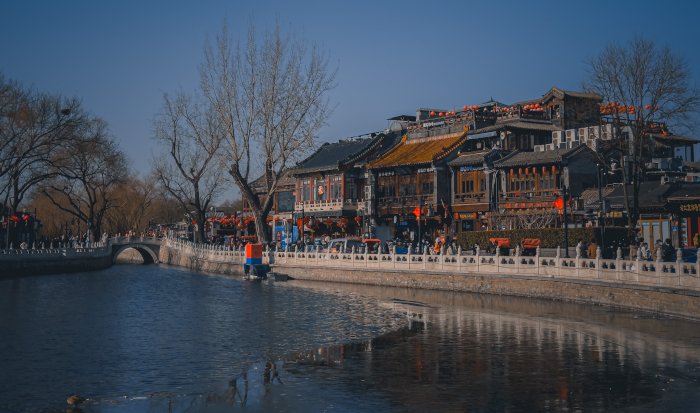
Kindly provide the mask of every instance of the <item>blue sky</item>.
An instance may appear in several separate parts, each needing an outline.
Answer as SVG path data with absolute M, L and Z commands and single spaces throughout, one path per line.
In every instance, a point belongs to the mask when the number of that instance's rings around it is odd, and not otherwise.
M 107 120 L 135 170 L 145 176 L 156 151 L 151 122 L 162 106 L 162 93 L 195 89 L 205 40 L 218 34 L 225 18 L 234 37 L 245 33 L 251 21 L 261 30 L 271 29 L 279 21 L 281 28 L 323 48 L 338 71 L 337 84 L 329 97 L 336 108 L 326 127 L 319 131 L 320 141 L 330 141 L 386 128 L 388 117 L 400 114 L 414 114 L 417 107 L 457 107 L 484 102 L 492 97 L 505 103 L 539 97 L 552 86 L 577 90 L 588 75 L 586 62 L 612 41 L 625 43 L 637 34 L 671 47 L 688 60 L 695 85 L 700 84 L 700 36 L 695 25 L 700 13 L 699 2 L 603 1 L 572 2 L 508 1 L 329 1 L 128 1 L 8 1 L 4 2 L 0 14 L 0 73 L 40 90 L 79 97 L 88 111 Z

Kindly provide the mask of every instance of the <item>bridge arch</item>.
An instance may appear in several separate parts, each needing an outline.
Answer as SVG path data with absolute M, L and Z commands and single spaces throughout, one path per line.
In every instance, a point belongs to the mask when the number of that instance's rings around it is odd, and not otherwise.
M 124 251 L 128 249 L 132 249 L 136 250 L 140 254 L 143 259 L 143 264 L 147 264 L 158 263 L 158 253 L 151 248 L 147 245 L 141 244 L 123 244 L 125 245 L 115 246 L 112 255 L 112 262 L 115 263 L 118 256 Z

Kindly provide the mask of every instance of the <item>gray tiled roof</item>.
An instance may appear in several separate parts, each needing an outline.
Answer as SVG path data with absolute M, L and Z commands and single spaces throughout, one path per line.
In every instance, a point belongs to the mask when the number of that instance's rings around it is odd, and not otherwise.
M 598 100 L 602 100 L 601 96 L 595 93 L 591 92 L 584 92 L 578 91 L 564 90 L 554 86 L 541 97 L 533 99 L 526 100 L 514 103 L 514 105 L 524 105 L 532 103 L 537 103 L 547 99 L 553 96 L 569 96 L 573 97 L 593 99 Z
M 513 118 L 515 119 L 500 120 L 493 125 L 487 126 L 470 132 L 469 135 L 472 135 L 485 132 L 496 131 L 506 129 L 520 129 L 541 131 L 550 132 L 561 129 L 548 122 L 536 121 Z
M 526 152 L 516 151 L 502 159 L 494 163 L 495 168 L 528 166 L 560 163 L 562 159 L 571 156 L 575 154 L 588 152 L 595 156 L 597 156 L 587 145 L 580 145 L 574 148 L 565 150 L 557 149 L 539 152 Z
M 283 189 L 286 187 L 293 187 L 295 184 L 295 180 L 289 170 L 285 170 L 282 174 L 278 182 L 277 189 Z M 262 175 L 249 184 L 255 193 L 267 193 L 267 186 L 265 183 L 265 177 L 266 176 Z
M 337 169 L 342 162 L 367 149 L 378 137 L 368 137 L 366 138 L 359 138 L 343 140 L 333 143 L 325 143 L 315 152 L 305 160 L 299 163 L 292 173 L 296 174 L 323 171 L 326 170 Z
M 590 208 L 595 209 L 599 209 L 600 205 L 599 203 L 598 190 L 597 188 L 590 188 L 585 190 L 581 193 L 581 197 L 584 203 L 584 209 L 588 209 Z M 604 186 L 600 191 L 604 199 L 611 193 L 615 190 L 615 187 L 609 186 Z
M 665 206 L 665 199 L 667 194 L 673 187 L 672 185 L 662 184 L 657 181 L 650 181 L 646 182 L 641 182 L 639 189 L 639 205 L 642 210 L 647 209 L 660 208 Z M 618 186 L 608 195 L 604 197 L 613 204 L 624 205 L 624 190 L 622 186 Z M 627 193 L 630 204 L 632 203 L 632 186 L 627 184 Z
M 671 190 L 667 194 L 667 198 L 676 198 L 678 199 L 686 197 L 700 197 L 700 183 L 679 182 L 672 184 Z
M 499 159 L 506 155 L 506 151 L 495 149 L 489 150 L 460 153 L 458 157 L 448 163 L 449 166 L 457 167 L 464 166 L 481 166 L 488 157 L 491 160 Z

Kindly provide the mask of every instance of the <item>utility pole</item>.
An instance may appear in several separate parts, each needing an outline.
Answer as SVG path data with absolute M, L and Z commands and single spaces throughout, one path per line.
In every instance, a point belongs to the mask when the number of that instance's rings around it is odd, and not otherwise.
M 599 205 L 599 222 L 598 222 L 600 230 L 601 244 L 600 242 L 601 253 L 605 252 L 605 242 L 604 238 L 605 226 L 605 220 L 604 202 L 602 196 L 602 176 L 601 165 L 597 163 L 597 173 Z
M 563 185 L 562 191 L 563 193 L 563 201 L 564 199 L 563 211 L 564 239 L 563 243 L 564 243 L 565 258 L 570 258 L 568 249 L 569 245 L 568 232 L 568 215 L 567 206 L 568 202 L 567 197 L 567 192 L 568 190 L 566 185 Z

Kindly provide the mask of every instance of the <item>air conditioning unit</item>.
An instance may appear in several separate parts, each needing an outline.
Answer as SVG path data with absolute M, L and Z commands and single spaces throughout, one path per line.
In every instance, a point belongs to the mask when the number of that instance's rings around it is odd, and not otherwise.
M 587 132 L 588 137 L 588 141 L 594 140 L 600 138 L 600 127 L 598 126 L 591 126 L 587 128 L 588 130 L 588 134 Z
M 613 125 L 611 124 L 604 124 L 606 125 L 602 125 L 600 132 L 600 138 L 604 140 L 611 140 L 613 137 Z
M 544 150 L 546 151 L 550 151 L 554 150 L 555 146 L 553 143 L 552 144 L 548 144 L 544 145 Z M 557 146 L 558 148 L 558 145 Z
M 598 146 L 597 141 L 597 139 L 589 139 L 586 143 L 587 146 L 594 151 L 597 151 Z
M 541 152 L 545 151 L 545 145 L 535 145 L 533 146 L 534 152 Z
M 562 137 L 563 131 L 553 131 L 552 134 L 552 144 L 556 146 L 557 146 L 562 142 L 565 140 Z
M 661 184 L 669 184 L 670 182 L 670 177 L 666 176 L 662 176 L 661 179 Z
M 581 142 L 585 143 L 588 139 L 588 128 L 579 128 L 578 132 L 578 136 L 581 141 Z
M 569 149 L 569 143 L 567 142 L 561 142 L 558 146 L 557 148 L 560 149 Z
M 581 143 L 582 142 L 577 139 L 575 139 L 567 142 L 568 144 L 568 148 L 573 148 L 578 147 Z
M 575 129 L 565 130 L 566 134 L 566 139 L 569 140 L 576 139 L 576 131 Z

